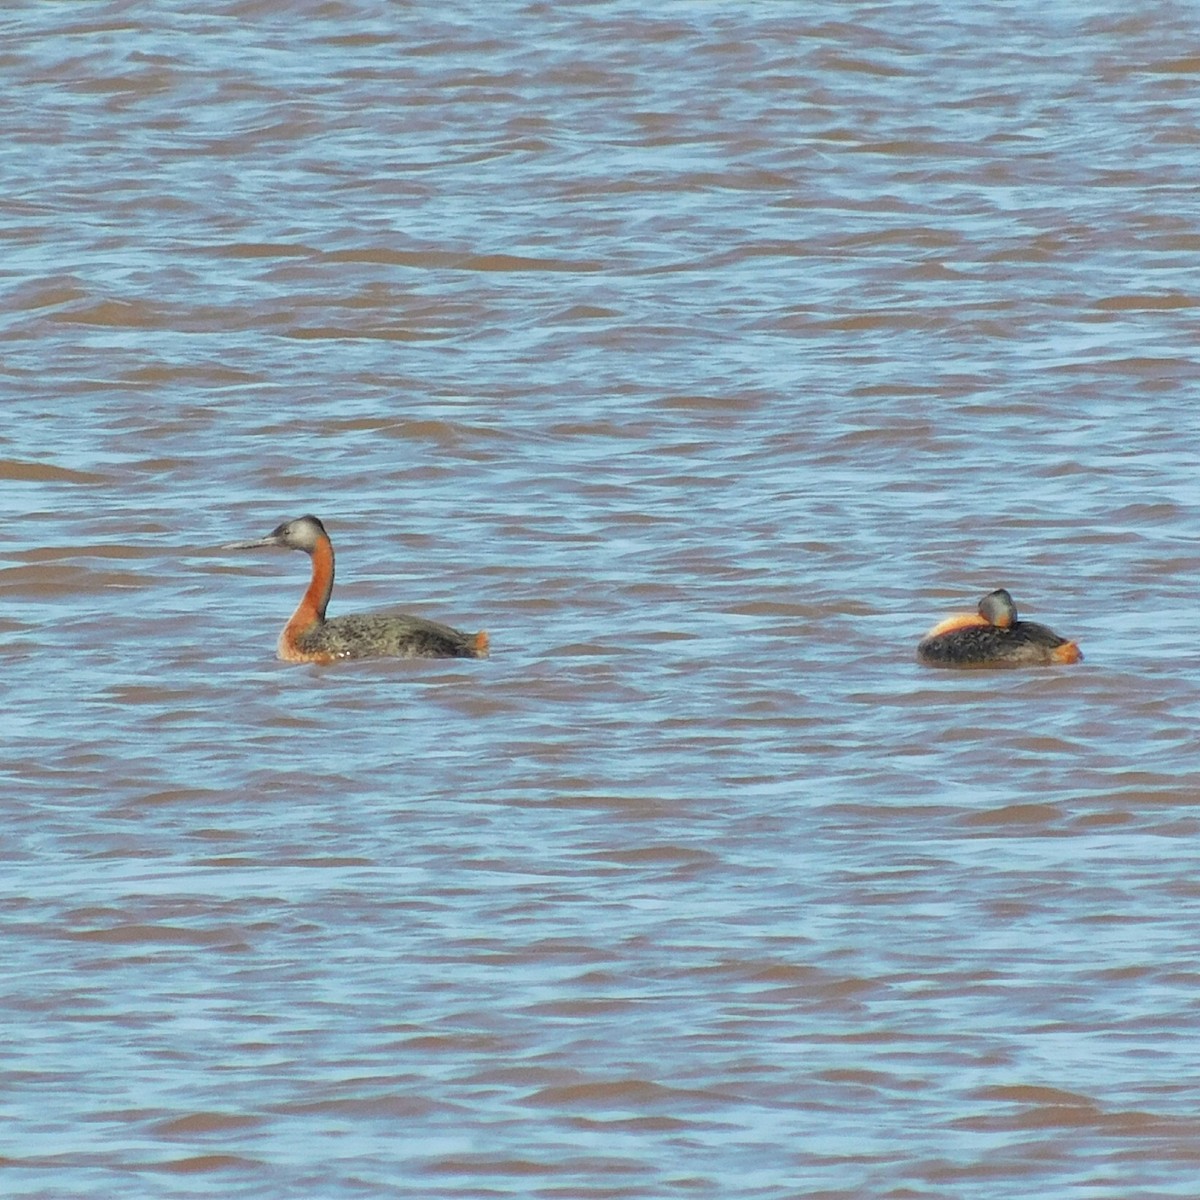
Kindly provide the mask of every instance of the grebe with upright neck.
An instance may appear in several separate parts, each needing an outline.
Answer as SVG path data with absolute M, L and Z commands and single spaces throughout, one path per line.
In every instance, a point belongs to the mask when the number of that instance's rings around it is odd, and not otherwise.
M 951 668 L 997 668 L 1076 663 L 1082 660 L 1083 655 L 1076 642 L 1063 638 L 1040 623 L 1018 620 L 1016 606 L 1009 591 L 1000 588 L 981 598 L 976 613 L 955 615 L 941 622 L 928 632 L 918 645 L 918 660 L 927 665 Z
M 414 616 L 384 613 L 355 614 L 327 619 L 326 612 L 334 582 L 334 555 L 332 543 L 320 519 L 307 515 L 280 525 L 264 538 L 227 544 L 221 549 L 246 549 L 273 547 L 305 551 L 312 560 L 312 576 L 307 590 L 278 638 L 277 656 L 284 661 L 326 664 L 339 660 L 381 657 L 483 658 L 488 656 L 488 635 L 484 632 L 469 635 L 442 624 Z

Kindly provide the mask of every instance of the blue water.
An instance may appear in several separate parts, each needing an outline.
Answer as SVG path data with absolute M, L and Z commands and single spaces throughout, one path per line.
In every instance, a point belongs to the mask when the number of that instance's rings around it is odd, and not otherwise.
M 0 1073 L 0 1192 L 16 1197 L 910 1197 L 983 1200 L 1192 1196 L 1196 1193 L 1197 663 L 1194 641 L 1196 402 L 1196 17 L 1188 7 L 906 5 L 725 5 L 274 6 L 248 0 L 194 13 L 173 4 L 17 5 L 4 15 L 0 461 L 6 515 L 0 624 L 8 697 L 2 799 L 5 1061 Z M 392 605 L 491 635 L 491 660 L 292 668 L 274 660 L 275 637 L 308 579 L 302 555 L 219 551 L 307 511 L 323 517 L 339 551 L 332 614 Z M 1078 667 L 1010 673 L 937 673 L 914 662 L 920 634 L 997 586 L 1084 650 Z

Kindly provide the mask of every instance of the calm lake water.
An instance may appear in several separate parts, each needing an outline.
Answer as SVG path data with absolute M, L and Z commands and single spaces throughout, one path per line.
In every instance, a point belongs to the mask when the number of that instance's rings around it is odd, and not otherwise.
M 0 13 L 2 314 L 0 641 L 5 665 L 0 1192 L 21 1198 L 835 1198 L 1113 1200 L 1196 1196 L 1200 1177 L 1200 683 L 1196 644 L 1200 272 L 1200 10 L 1189 4 L 750 3 L 401 5 L 365 0 L 42 4 L 26 0 Z M 492 636 L 491 660 L 289 667 L 274 660 L 274 639 L 308 579 L 303 555 L 218 550 L 308 511 L 324 518 L 340 554 L 332 613 L 394 605 Z M 1085 651 L 1077 668 L 966 674 L 919 668 L 914 645 L 926 628 L 997 586 Z

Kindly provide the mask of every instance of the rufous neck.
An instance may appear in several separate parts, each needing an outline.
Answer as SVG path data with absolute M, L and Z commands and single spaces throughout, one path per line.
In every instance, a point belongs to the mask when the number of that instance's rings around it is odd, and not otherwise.
M 311 553 L 312 574 L 309 585 L 290 623 L 307 624 L 313 621 L 323 622 L 332 591 L 334 576 L 334 555 L 331 543 L 327 536 L 321 535 Z

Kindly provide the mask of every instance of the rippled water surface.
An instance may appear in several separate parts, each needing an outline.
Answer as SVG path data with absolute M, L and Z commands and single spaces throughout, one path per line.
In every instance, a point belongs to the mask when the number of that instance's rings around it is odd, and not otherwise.
M 1200 1173 L 1200 913 L 1196 651 L 1200 14 L 1192 4 L 645 4 L 102 3 L 11 3 L 0 16 L 4 111 L 0 627 L 6 686 L 0 1191 L 12 1197 L 705 1197 L 1194 1198 Z M 273 658 L 275 637 L 308 578 L 302 555 L 217 550 L 308 511 L 325 519 L 340 555 L 332 613 L 395 605 L 492 636 L 491 660 L 288 667 Z M 966 674 L 919 668 L 913 650 L 924 629 L 1003 584 L 1027 615 L 1081 641 L 1077 668 Z

